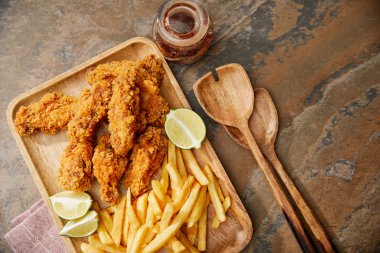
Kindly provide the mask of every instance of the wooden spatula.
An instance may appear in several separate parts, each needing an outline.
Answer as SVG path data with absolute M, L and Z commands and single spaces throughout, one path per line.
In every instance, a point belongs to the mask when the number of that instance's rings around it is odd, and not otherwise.
M 317 252 L 313 242 L 308 235 L 308 231 L 303 226 L 299 216 L 284 191 L 276 176 L 268 165 L 259 148 L 248 126 L 248 120 L 253 110 L 254 102 L 254 95 L 251 83 L 243 67 L 238 64 L 229 64 L 217 68 L 216 81 L 212 74 L 208 73 L 197 81 L 193 88 L 196 96 L 202 107 L 208 115 L 216 121 L 222 124 L 238 128 L 245 138 L 252 153 L 265 176 L 273 192 L 274 196 L 291 226 L 300 245 L 304 252 Z

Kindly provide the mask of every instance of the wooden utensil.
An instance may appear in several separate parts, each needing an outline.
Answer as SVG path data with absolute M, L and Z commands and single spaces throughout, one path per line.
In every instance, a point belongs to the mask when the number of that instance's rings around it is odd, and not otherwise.
M 249 126 L 257 143 L 265 157 L 270 161 L 274 168 L 294 202 L 312 233 L 317 242 L 318 246 L 325 252 L 335 252 L 333 245 L 328 238 L 327 234 L 309 206 L 304 199 L 286 172 L 277 156 L 275 149 L 275 145 L 278 129 L 278 116 L 276 108 L 268 91 L 262 88 L 254 88 L 254 108 L 251 116 L 249 120 Z M 248 144 L 243 134 L 237 128 L 229 126 L 224 126 L 228 134 L 240 145 L 244 148 L 249 149 Z
M 243 67 L 238 64 L 227 64 L 216 69 L 217 73 L 218 81 L 216 81 L 211 73 L 206 74 L 196 82 L 193 89 L 198 100 L 202 107 L 208 115 L 216 121 L 222 124 L 238 128 L 244 136 L 252 153 L 265 176 L 274 194 L 275 198 L 292 227 L 298 241 L 304 252 L 317 252 L 312 242 L 309 238 L 306 230 L 303 226 L 295 210 L 278 180 L 263 156 L 248 126 L 248 120 L 253 110 L 254 102 L 254 95 L 251 83 Z

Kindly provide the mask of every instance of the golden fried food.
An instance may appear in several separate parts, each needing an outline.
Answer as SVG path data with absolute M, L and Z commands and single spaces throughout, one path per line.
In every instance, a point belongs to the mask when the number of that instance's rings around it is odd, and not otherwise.
M 69 144 L 62 156 L 61 165 L 58 171 L 58 180 L 60 184 L 65 190 L 82 191 L 88 190 L 91 186 L 91 181 L 93 177 L 91 160 L 93 153 L 93 142 L 95 129 L 99 122 L 106 116 L 108 105 L 108 103 L 112 93 L 112 86 L 110 81 L 106 79 L 102 79 L 93 84 L 91 90 L 85 90 L 78 101 L 73 107 L 73 116 L 68 125 L 68 130 L 67 135 L 69 140 Z M 85 155 L 81 154 L 86 151 Z
M 40 131 L 47 133 L 53 134 L 65 127 L 71 119 L 71 108 L 76 99 L 73 97 L 57 92 L 51 92 L 44 95 L 40 101 L 32 103 L 26 107 L 25 106 L 21 106 L 16 115 L 15 124 L 18 133 L 22 136 L 29 135 L 35 132 Z
M 97 65 L 95 68 L 91 68 L 87 73 L 87 81 L 92 85 L 100 81 L 101 80 L 111 80 L 116 77 L 122 73 L 124 73 L 129 70 L 132 66 L 136 65 L 136 62 L 124 60 L 125 61 L 112 61 Z
M 126 188 L 130 187 L 132 195 L 135 197 L 144 192 L 147 188 L 151 177 L 157 169 L 161 166 L 162 162 L 165 157 L 167 153 L 167 148 L 168 142 L 163 130 L 155 127 L 148 126 L 145 131 L 139 138 L 133 149 L 132 153 L 130 157 L 130 163 L 125 173 L 124 184 Z
M 141 115 L 140 113 L 141 130 L 144 130 L 146 125 L 150 125 L 158 127 L 162 127 L 164 124 L 166 115 L 169 111 L 169 107 L 166 101 L 160 96 L 159 91 L 159 87 L 161 83 L 163 77 L 164 71 L 161 60 L 156 58 L 152 54 L 138 63 L 137 67 L 138 75 L 138 79 L 136 83 L 140 89 L 141 95 Z
M 86 143 L 88 142 L 81 143 L 70 143 L 66 149 L 61 159 L 61 166 L 58 172 L 58 180 L 60 184 L 64 189 L 78 191 L 85 191 L 90 189 L 92 181 L 93 175 L 91 165 L 91 161 L 93 154 L 93 150 L 92 143 Z
M 163 127 L 167 115 L 169 111 L 169 107 L 167 103 L 164 98 L 161 97 L 158 93 L 154 93 L 142 92 L 141 95 L 141 112 L 140 121 L 142 122 L 146 122 L 146 124 L 158 127 Z
M 116 204 L 119 198 L 119 194 L 117 186 L 126 168 L 127 164 L 127 158 L 123 156 L 116 154 L 110 143 L 110 134 L 104 134 L 100 139 L 98 145 L 96 146 L 94 154 L 92 160 L 93 164 L 93 168 L 94 174 L 100 184 L 101 190 L 101 196 L 103 200 L 111 204 Z
M 126 156 L 134 144 L 135 134 L 139 128 L 138 118 L 140 111 L 140 105 L 139 88 L 134 85 L 134 78 L 130 75 L 120 74 L 113 82 L 113 94 L 109 106 L 108 116 L 109 124 L 109 130 L 111 134 L 110 141 L 116 153 L 120 155 Z

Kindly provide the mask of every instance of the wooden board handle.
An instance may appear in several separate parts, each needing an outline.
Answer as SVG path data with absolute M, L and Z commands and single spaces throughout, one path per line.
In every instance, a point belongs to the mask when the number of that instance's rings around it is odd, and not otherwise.
M 296 211 L 288 198 L 284 190 L 271 169 L 268 165 L 259 148 L 249 128 L 247 120 L 242 120 L 236 123 L 238 124 L 240 130 L 244 135 L 247 140 L 248 144 L 253 155 L 255 159 L 265 176 L 273 192 L 274 196 L 288 221 L 301 247 L 304 252 L 316 252 L 313 242 L 309 239 L 307 231 L 303 226 L 302 223 L 297 214 Z

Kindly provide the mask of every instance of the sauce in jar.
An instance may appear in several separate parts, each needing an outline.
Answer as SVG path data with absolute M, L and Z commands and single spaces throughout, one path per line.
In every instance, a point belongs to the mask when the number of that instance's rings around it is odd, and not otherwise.
M 192 0 L 188 1 L 175 1 L 170 1 L 161 6 L 157 13 L 153 28 L 153 37 L 158 47 L 165 57 L 168 60 L 180 63 L 187 64 L 192 63 L 200 59 L 206 52 L 209 48 L 213 39 L 213 33 L 212 24 L 207 11 L 200 3 Z

